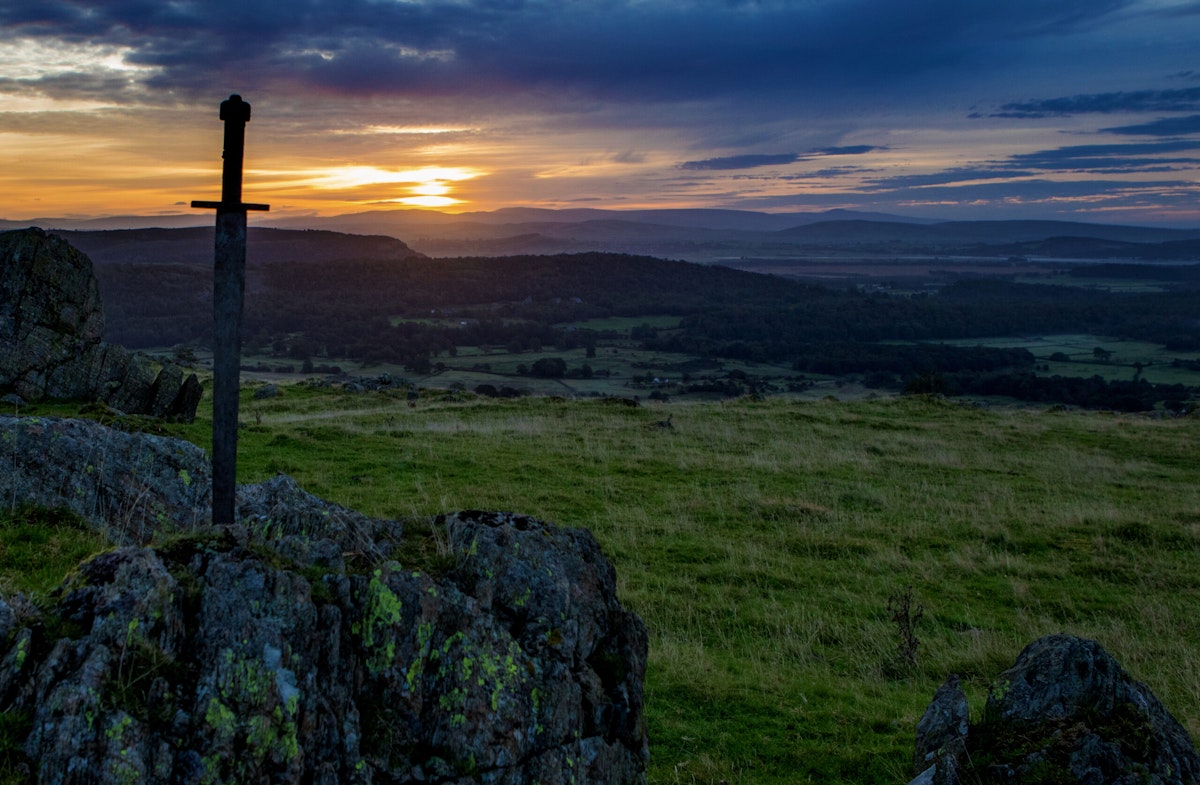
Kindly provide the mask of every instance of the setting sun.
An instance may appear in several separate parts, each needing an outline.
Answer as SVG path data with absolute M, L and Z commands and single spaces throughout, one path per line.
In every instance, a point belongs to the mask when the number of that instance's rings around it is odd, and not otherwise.
M 443 180 L 437 179 L 424 182 L 409 189 L 415 196 L 403 197 L 394 201 L 403 204 L 422 207 L 443 207 L 461 203 L 462 200 L 452 198 L 448 195 L 452 189 Z
M 390 169 L 372 166 L 344 166 L 303 172 L 280 172 L 262 173 L 270 182 L 263 187 L 276 190 L 310 190 L 335 195 L 342 201 L 357 204 L 399 204 L 421 207 L 444 207 L 464 202 L 454 195 L 454 184 L 484 175 L 481 170 L 465 167 L 447 167 L 435 166 L 412 169 Z
M 1200 221 L 1200 73 L 1194 63 L 1200 0 L 972 4 L 960 14 L 943 15 L 936 0 L 728 3 L 628 0 L 599 4 L 492 3 L 479 0 L 308 1 L 300 15 L 287 3 L 253 3 L 253 26 L 270 45 L 246 48 L 239 32 L 184 0 L 160 5 L 174 10 L 146 15 L 139 4 L 44 0 L 7 0 L 0 16 L 0 220 L 44 223 L 134 216 L 147 223 L 189 222 L 188 199 L 212 199 L 220 186 L 219 102 L 235 91 L 255 107 L 246 138 L 246 197 L 273 204 L 264 222 L 413 207 L 457 213 L 524 207 L 547 209 L 727 209 L 773 213 L 855 210 L 922 220 L 1042 219 L 1150 223 L 1189 228 Z

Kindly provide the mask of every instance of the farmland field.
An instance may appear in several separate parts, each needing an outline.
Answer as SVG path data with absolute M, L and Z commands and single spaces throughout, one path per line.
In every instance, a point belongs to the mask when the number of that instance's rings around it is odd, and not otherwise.
M 981 346 L 993 348 L 1024 348 L 1031 352 L 1046 368 L 1041 371 L 1045 375 L 1056 375 L 1089 377 L 1098 375 L 1107 380 L 1128 380 L 1134 378 L 1139 362 L 1143 366 L 1139 376 L 1152 383 L 1200 386 L 1200 371 L 1172 365 L 1177 360 L 1195 363 L 1200 357 L 1200 353 L 1168 350 L 1160 345 L 1136 341 L 1116 341 L 1098 336 L 1082 334 L 1064 334 L 1020 338 L 1010 337 L 977 340 L 973 339 L 937 342 L 955 346 Z M 1098 360 L 1095 349 L 1110 353 L 1105 360 Z M 1067 360 L 1052 360 L 1052 355 L 1066 355 Z

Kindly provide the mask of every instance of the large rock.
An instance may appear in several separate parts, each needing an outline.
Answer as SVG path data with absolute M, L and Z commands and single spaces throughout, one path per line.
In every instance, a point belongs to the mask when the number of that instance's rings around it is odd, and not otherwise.
M 968 732 L 969 718 L 969 706 L 958 677 L 952 674 L 939 688 L 917 725 L 917 737 L 914 764 L 916 770 L 921 771 L 942 761 L 943 774 L 963 752 Z
M 43 507 L 69 509 L 119 544 L 146 543 L 157 532 L 189 531 L 211 520 L 211 466 L 203 450 L 188 442 L 140 433 L 128 433 L 85 420 L 54 418 L 0 416 L 0 503 L 7 509 L 25 503 Z
M 0 392 L 14 392 L 27 400 L 70 399 L 100 401 L 128 413 L 192 420 L 202 390 L 194 374 L 185 377 L 179 367 L 169 364 L 159 370 L 147 359 L 102 341 L 104 321 L 99 292 L 90 259 L 61 239 L 34 228 L 0 233 Z
M 171 476 L 182 468 L 195 478 L 207 477 L 190 445 L 58 420 L 23 426 L 0 421 L 0 433 L 78 445 L 54 456 L 87 477 L 83 434 L 121 445 L 120 454 L 160 456 L 166 466 L 157 480 L 173 487 L 154 491 L 164 508 L 179 498 L 183 511 L 169 511 L 151 545 L 128 545 L 93 557 L 67 580 L 44 611 L 0 599 L 0 704 L 30 719 L 23 747 L 36 783 L 115 785 L 119 783 L 486 783 L 494 785 L 645 782 L 647 752 L 642 693 L 648 639 L 643 624 L 616 601 L 614 571 L 587 530 L 561 529 L 518 514 L 464 512 L 425 522 L 427 541 L 393 523 L 368 518 L 304 493 L 286 476 L 239 489 L 239 524 L 218 529 L 194 525 L 191 515 L 208 497 L 187 494 Z M 126 501 L 137 489 L 97 478 L 95 485 Z M 438 545 L 424 572 L 403 554 Z M 104 505 L 90 505 L 93 524 Z
M 923 772 L 914 782 L 1065 783 L 1135 785 L 1189 785 L 1200 782 L 1200 759 L 1188 734 L 1146 686 L 1134 680 L 1097 642 L 1068 635 L 1052 635 L 1033 641 L 994 683 L 980 724 L 970 727 L 960 748 L 934 758 L 936 766 Z
M 5 469 L 0 475 L 0 503 L 9 508 L 26 503 L 42 507 L 69 509 L 117 545 L 147 544 L 157 535 L 188 533 L 211 522 L 211 465 L 204 451 L 189 442 L 142 433 L 126 433 L 93 421 L 50 417 L 0 416 L 0 459 Z M 293 534 L 288 547 L 311 540 L 315 532 L 339 553 L 354 553 L 373 558 L 381 557 L 379 534 L 385 528 L 391 535 L 400 531 L 398 523 L 379 521 L 318 498 L 300 489 L 290 477 L 281 475 L 262 483 L 237 488 L 238 519 L 265 537 L 279 538 Z

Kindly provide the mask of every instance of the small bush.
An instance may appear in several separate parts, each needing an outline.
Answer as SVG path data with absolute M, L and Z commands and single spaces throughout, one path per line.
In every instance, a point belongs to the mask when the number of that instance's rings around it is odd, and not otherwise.
M 919 641 L 915 630 L 924 615 L 924 608 L 915 602 L 912 586 L 908 586 L 903 592 L 896 592 L 889 596 L 887 603 L 887 610 L 896 628 L 898 641 L 895 659 L 891 669 L 896 672 L 912 671 L 916 667 Z

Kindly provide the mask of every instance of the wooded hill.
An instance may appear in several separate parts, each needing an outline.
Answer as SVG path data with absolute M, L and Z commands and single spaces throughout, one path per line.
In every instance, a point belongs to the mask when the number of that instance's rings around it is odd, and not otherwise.
M 251 233 L 245 324 L 246 346 L 292 359 L 348 359 L 370 363 L 401 363 L 418 373 L 427 370 L 432 359 L 459 346 L 562 347 L 591 345 L 607 336 L 571 325 L 601 317 L 679 317 L 677 329 L 643 329 L 636 337 L 648 348 L 697 356 L 792 364 L 797 371 L 870 374 L 879 386 L 902 387 L 939 373 L 960 387 L 982 375 L 1032 371 L 1034 357 L 1027 351 L 973 347 L 892 345 L 898 341 L 937 341 L 1070 332 L 1155 343 L 1180 352 L 1200 351 L 1200 297 L 1196 267 L 1177 267 L 1159 292 L 1116 292 L 1074 286 L 1036 285 L 984 279 L 960 281 L 931 294 L 904 296 L 859 289 L 835 289 L 721 267 L 612 253 L 437 259 L 421 256 L 393 238 L 260 229 Z M 109 339 L 134 348 L 208 342 L 211 329 L 211 278 L 204 230 L 142 230 L 135 232 L 63 233 L 95 258 L 107 314 Z M 1189 390 L 1158 390 L 1142 381 L 1138 392 L 1121 391 L 1125 408 L 1186 400 Z M 1111 272 L 1129 275 L 1125 266 Z
M 544 254 L 591 251 L 618 252 L 709 262 L 751 257 L 793 258 L 805 254 L 866 254 L 877 258 L 891 254 L 965 255 L 995 259 L 1027 255 L 1077 259 L 1200 260 L 1200 230 L 1045 220 L 942 221 L 877 213 L 837 210 L 818 212 L 773 213 L 719 209 L 610 210 L 589 208 L 561 209 L 516 208 L 460 213 L 408 208 L 370 211 L 325 217 L 256 216 L 255 227 L 314 230 L 403 238 L 414 249 L 430 256 Z M 37 225 L 59 229 L 128 229 L 139 226 L 205 227 L 209 222 L 194 213 L 150 218 L 129 216 L 100 219 L 39 218 Z M 250 229 L 260 243 L 270 229 Z M 0 221 L 0 228 L 21 228 L 23 224 Z M 192 228 L 188 232 L 204 232 L 212 229 Z M 84 231 L 80 235 L 112 233 Z

